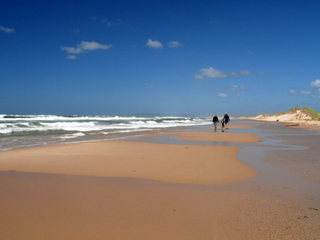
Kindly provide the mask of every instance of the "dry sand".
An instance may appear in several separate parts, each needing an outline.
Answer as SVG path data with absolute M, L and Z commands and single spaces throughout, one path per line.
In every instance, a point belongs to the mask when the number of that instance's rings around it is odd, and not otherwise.
M 249 119 L 262 121 L 275 122 L 281 122 L 286 124 L 286 126 L 291 127 L 299 128 L 303 128 L 311 130 L 320 130 L 320 121 L 316 121 L 299 119 L 296 118 L 296 114 L 283 114 L 281 115 L 264 116 L 260 115 L 255 117 L 249 117 L 245 119 Z
M 178 145 L 117 141 L 85 143 L 0 152 L 0 238 L 6 240 L 37 239 L 115 239 L 147 240 L 168 239 L 182 240 L 238 239 L 320 239 L 319 227 L 320 219 L 318 210 L 308 207 L 259 195 L 228 190 L 224 188 L 225 184 L 234 184 L 255 176 L 255 170 L 237 161 L 237 147 L 189 145 Z M 252 134 L 228 134 L 229 141 L 236 142 L 247 141 L 254 142 L 261 141 Z M 181 137 L 196 139 L 208 138 L 208 134 L 180 132 Z

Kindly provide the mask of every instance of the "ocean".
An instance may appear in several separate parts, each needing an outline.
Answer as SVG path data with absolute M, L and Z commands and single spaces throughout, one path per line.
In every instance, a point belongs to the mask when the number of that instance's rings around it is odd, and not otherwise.
M 119 139 L 127 137 L 130 135 L 137 135 L 141 134 L 145 131 L 153 131 L 166 128 L 175 127 L 183 127 L 197 125 L 207 124 L 211 119 L 203 117 L 177 116 L 136 115 L 124 116 L 79 116 L 75 115 L 69 116 L 47 115 L 10 115 L 2 114 L 0 117 L 0 151 L 12 150 L 13 149 L 34 147 L 38 146 L 51 145 L 75 142 L 80 142 L 99 141 L 113 139 Z

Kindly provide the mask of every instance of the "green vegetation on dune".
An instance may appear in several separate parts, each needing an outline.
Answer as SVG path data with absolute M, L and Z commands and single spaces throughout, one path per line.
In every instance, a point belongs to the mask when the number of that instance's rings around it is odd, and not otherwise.
M 320 121 L 320 113 L 315 110 L 311 109 L 312 108 L 305 107 L 302 109 L 295 107 L 285 112 L 282 112 L 274 114 L 268 114 L 264 113 L 260 115 L 263 117 L 279 116 L 287 114 L 298 114 L 300 112 L 309 115 L 312 119 L 314 121 Z
M 272 116 L 278 116 L 287 114 L 291 114 L 298 113 L 296 112 L 301 110 L 302 109 L 295 107 L 293 108 L 292 108 L 289 110 L 285 112 L 282 112 L 271 115 Z
M 304 107 L 302 110 L 308 113 L 312 116 L 317 120 L 320 121 L 320 113 L 315 110 L 312 109 L 307 107 Z
M 296 107 L 292 108 L 288 111 L 292 110 L 290 111 L 295 111 L 302 110 L 300 108 Z

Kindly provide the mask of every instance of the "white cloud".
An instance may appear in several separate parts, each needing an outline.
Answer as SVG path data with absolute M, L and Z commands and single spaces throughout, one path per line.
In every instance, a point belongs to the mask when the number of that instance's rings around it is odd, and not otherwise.
M 197 79 L 202 79 L 206 77 L 209 78 L 225 78 L 228 76 L 221 70 L 217 70 L 211 67 L 207 68 L 204 68 L 199 71 L 200 73 L 201 74 L 196 74 L 193 76 Z
M 228 97 L 228 95 L 223 93 L 219 93 L 218 96 L 224 98 Z
M 230 76 L 235 77 L 242 76 L 240 75 L 249 76 L 253 74 L 249 71 L 245 70 L 241 70 L 240 72 L 232 72 L 228 74 Z
M 15 31 L 15 29 L 11 28 L 6 28 L 2 26 L 0 26 L 0 31 L 2 31 L 6 33 L 11 33 Z
M 168 43 L 169 47 L 172 48 L 181 47 L 182 45 L 180 42 L 176 41 L 172 41 Z
M 240 76 L 239 75 L 239 73 L 233 72 L 232 72 L 227 75 L 234 77 Z
M 318 79 L 313 82 L 311 82 L 310 87 L 315 88 L 320 88 L 320 79 Z
M 253 74 L 249 71 L 247 70 L 242 70 L 241 72 L 240 70 L 240 75 L 247 75 L 248 76 Z
M 194 78 L 198 79 L 202 79 L 204 77 L 198 74 L 194 74 Z
M 68 59 L 75 60 L 76 59 L 76 55 L 73 55 L 69 54 L 69 56 L 68 54 L 66 58 Z
M 150 39 L 148 39 L 148 41 L 146 45 L 148 47 L 156 49 L 162 49 L 163 47 L 162 43 L 160 41 L 154 40 L 154 41 Z
M 64 46 L 66 47 L 61 47 L 61 51 L 62 50 L 68 53 L 67 59 L 72 59 L 72 60 L 76 59 L 76 56 L 74 54 L 84 53 L 86 51 L 91 51 L 100 49 L 105 50 L 111 48 L 112 46 L 111 44 L 107 45 L 101 44 L 93 41 L 91 42 L 82 41 L 80 44 L 78 44 L 76 48 L 74 47 L 70 47 Z
M 92 50 L 103 49 L 105 50 L 111 48 L 112 46 L 111 44 L 107 45 L 101 44 L 93 41 L 91 42 L 82 41 L 81 43 L 77 45 L 78 47 L 79 48 L 83 50 Z
M 82 53 L 84 52 L 81 48 L 67 47 L 61 47 L 61 50 L 68 52 L 66 53 L 75 54 Z
M 228 88 L 231 90 L 237 90 L 242 91 L 246 90 L 246 87 L 244 86 L 238 86 L 234 85 L 234 86 Z
M 297 91 L 293 89 L 290 89 L 289 92 L 291 94 L 297 94 L 308 95 L 312 93 L 309 91 L 303 91 L 305 90 Z
M 247 70 L 242 70 L 238 72 L 234 72 L 226 73 L 222 70 L 217 70 L 211 67 L 208 68 L 204 68 L 199 71 L 201 73 L 199 74 L 194 74 L 194 76 L 196 79 L 209 78 L 221 78 L 232 77 L 245 76 L 249 76 L 253 73 Z

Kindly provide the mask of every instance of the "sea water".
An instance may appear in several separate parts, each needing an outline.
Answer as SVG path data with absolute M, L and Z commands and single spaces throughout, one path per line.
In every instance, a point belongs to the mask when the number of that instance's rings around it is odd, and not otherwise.
M 46 115 L 10 115 L 2 114 L 0 117 L 0 151 L 10 150 L 20 148 L 25 148 L 38 146 L 60 144 L 64 143 L 77 142 L 93 141 L 113 139 L 140 133 L 143 131 L 152 131 L 166 128 L 199 125 L 208 123 L 212 119 L 204 117 L 178 116 L 137 115 L 123 116 L 80 116 L 76 115 L 70 116 Z

